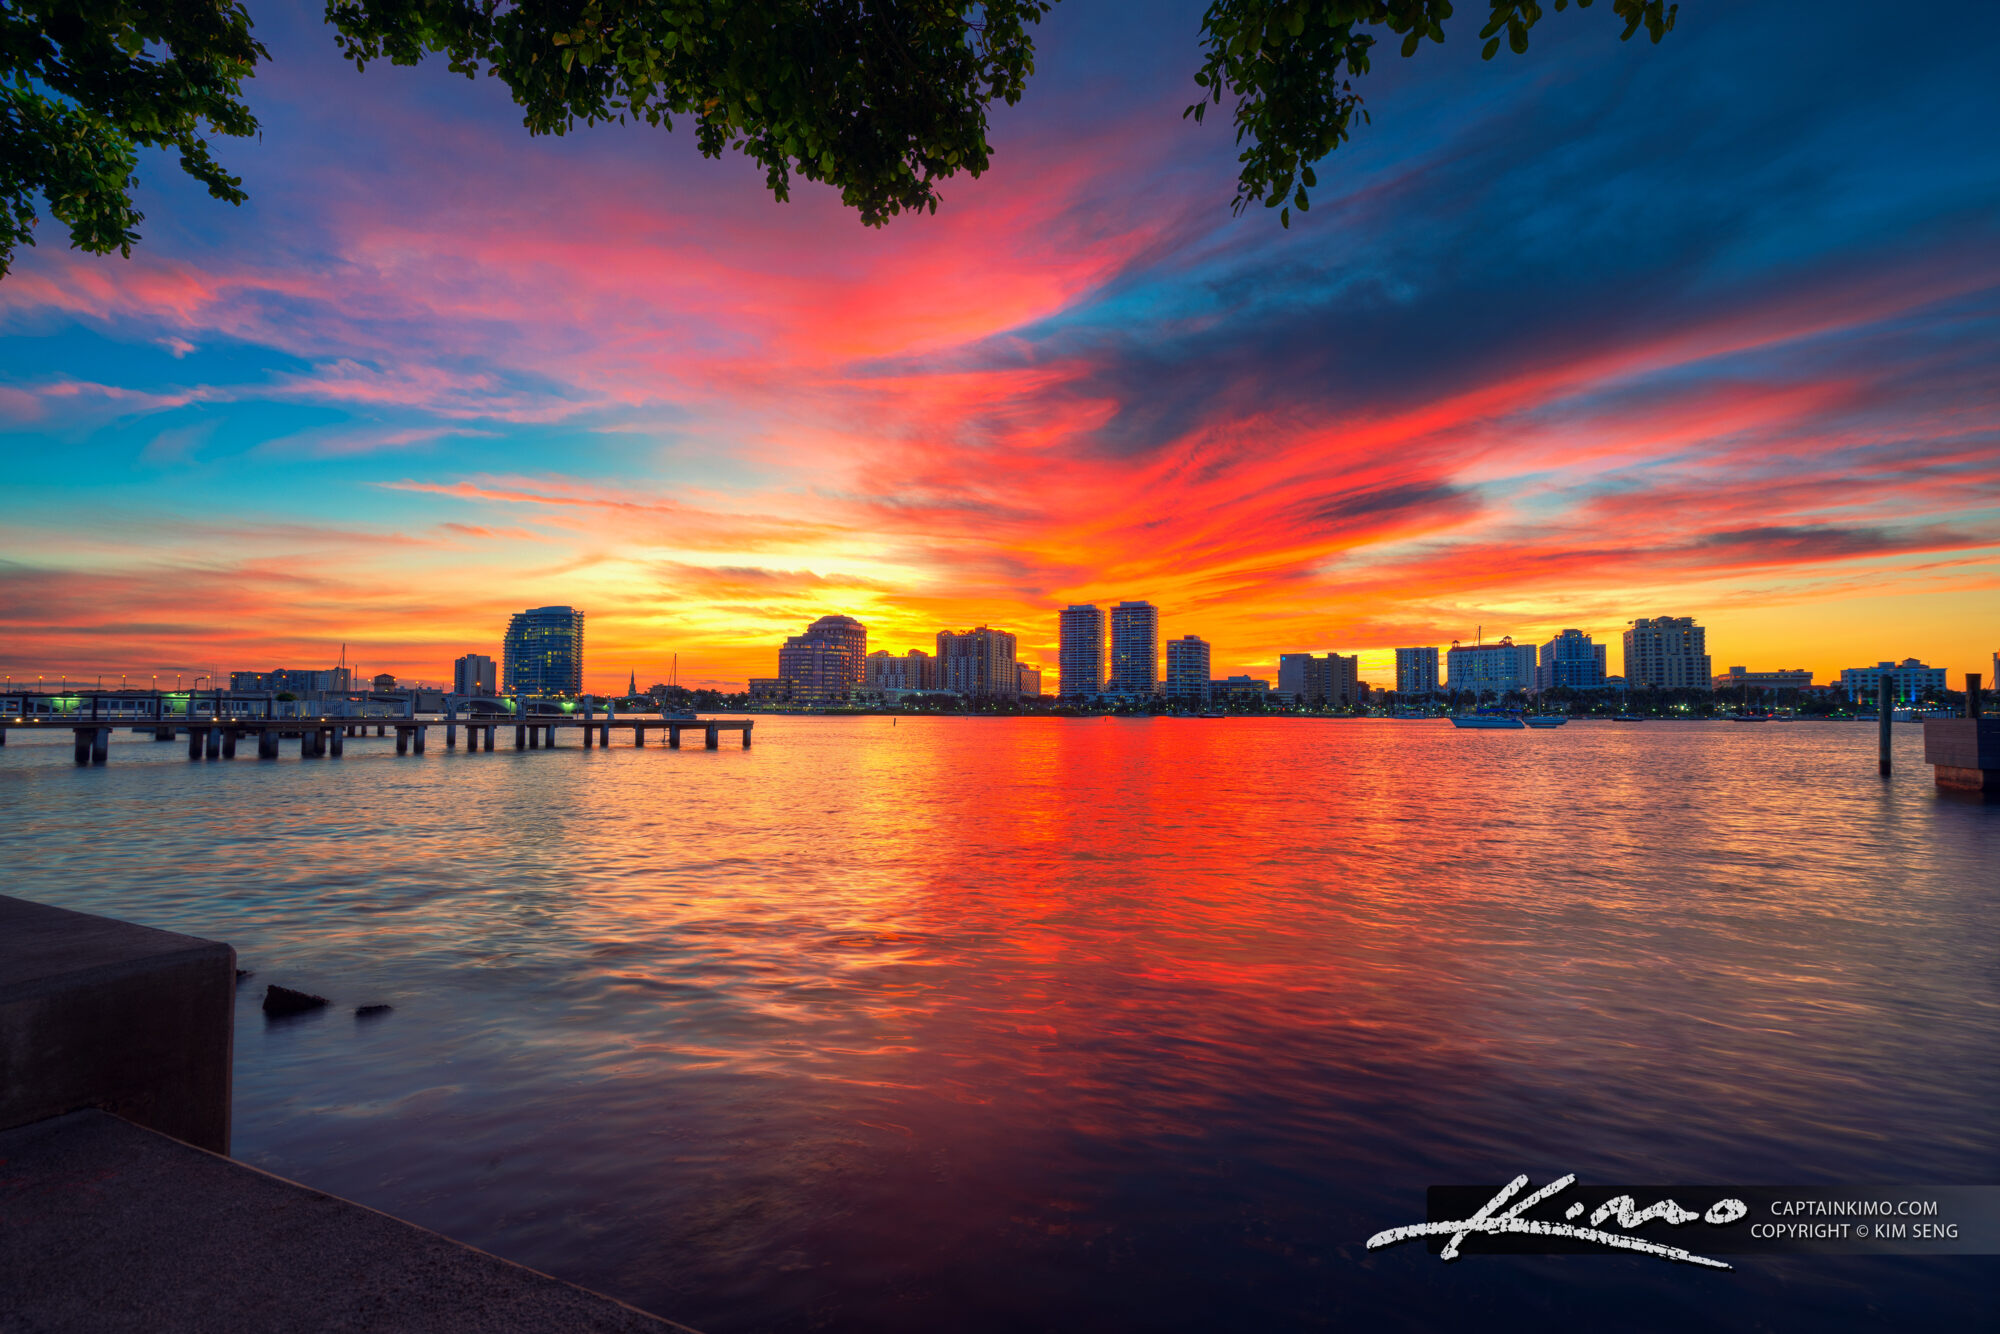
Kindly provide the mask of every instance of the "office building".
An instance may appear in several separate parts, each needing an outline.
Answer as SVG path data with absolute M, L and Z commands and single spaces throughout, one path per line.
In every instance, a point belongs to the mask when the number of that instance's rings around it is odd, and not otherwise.
M 1104 614 L 1097 606 L 1089 604 L 1075 604 L 1064 609 L 1059 616 L 1058 694 L 1065 699 L 1088 698 L 1099 694 L 1104 687 L 1106 634 Z
M 1157 609 L 1145 601 L 1124 601 L 1112 607 L 1110 622 L 1110 660 L 1105 693 L 1123 698 L 1135 699 L 1150 697 L 1158 691 L 1159 618 Z
M 783 696 L 791 702 L 818 705 L 844 703 L 850 699 L 853 690 L 866 684 L 867 638 L 865 627 L 851 616 L 831 615 L 819 618 L 801 635 L 789 637 L 779 651 L 777 680 L 783 683 Z
M 1898 704 L 1913 704 L 1946 690 L 1946 671 L 1942 668 L 1932 668 L 1911 657 L 1898 663 L 1884 661 L 1871 668 L 1843 669 L 1839 682 L 1850 700 L 1864 705 L 1878 702 L 1881 678 L 1886 674 L 1892 678 L 1892 700 Z
M 453 667 L 453 693 L 462 696 L 492 696 L 497 694 L 497 665 L 490 656 L 479 654 L 468 654 L 455 659 Z
M 1396 691 L 1405 696 L 1433 695 L 1439 690 L 1439 649 L 1434 647 L 1396 648 Z
M 1018 681 L 1018 692 L 1022 698 L 1040 698 L 1042 694 L 1042 683 L 1043 673 L 1041 667 L 1020 663 L 1017 665 Z
M 1498 644 L 1454 645 L 1445 654 L 1449 689 L 1454 692 L 1490 692 L 1498 696 L 1511 691 L 1532 691 L 1535 687 L 1538 656 L 1534 645 L 1514 645 L 1509 637 L 1504 637 Z
M 1575 629 L 1565 629 L 1540 648 L 1534 687 L 1539 691 L 1560 688 L 1591 690 L 1603 688 L 1607 674 L 1607 647 L 1594 643 L 1591 637 Z
M 1705 629 L 1688 617 L 1636 618 L 1624 635 L 1624 673 L 1631 689 L 1711 689 L 1713 675 L 1711 661 L 1705 646 Z
M 1752 672 L 1741 666 L 1730 666 L 1726 673 L 1713 676 L 1712 687 L 1717 691 L 1742 691 L 1746 689 L 1761 689 L 1769 691 L 1811 689 L 1813 673 L 1807 669 L 1786 669 Z
M 1211 669 L 1211 646 L 1197 636 L 1188 635 L 1166 642 L 1166 668 L 1163 694 L 1171 701 L 1197 705 L 1206 703 Z
M 1359 703 L 1358 655 L 1346 657 L 1331 653 L 1321 656 L 1306 654 L 1282 654 L 1279 659 L 1279 676 L 1276 691 L 1286 702 L 1313 708 L 1348 707 Z
M 1020 680 L 1016 656 L 1018 639 L 1012 633 L 980 626 L 965 632 L 940 631 L 936 637 L 938 686 L 942 689 L 970 698 L 1017 697 Z
M 868 654 L 865 662 L 864 685 L 873 691 L 919 691 L 933 688 L 936 675 L 934 659 L 922 650 L 911 650 L 903 654 L 892 654 L 885 649 Z
M 580 694 L 582 690 L 585 613 L 568 606 L 549 606 L 513 614 L 503 639 L 503 680 L 506 693 L 531 697 Z

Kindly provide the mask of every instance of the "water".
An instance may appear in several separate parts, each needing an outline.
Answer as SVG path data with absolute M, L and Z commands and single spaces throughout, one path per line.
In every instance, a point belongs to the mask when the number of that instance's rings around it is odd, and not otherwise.
M 238 996 L 234 1152 L 243 1159 L 719 1334 L 753 1331 L 1516 1328 L 1589 1318 L 1608 1328 L 1967 1329 L 1990 1322 L 2000 1260 L 1745 1257 L 1726 1275 L 1625 1256 L 1469 1257 L 1447 1266 L 1418 1246 L 1368 1254 L 1367 1235 L 1422 1218 L 1426 1184 L 1579 1173 L 1595 1182 L 2000 1182 L 2000 809 L 1936 795 L 1915 728 L 1897 728 L 1898 777 L 1876 779 L 1872 724 L 1577 724 L 1549 733 L 1478 733 L 1393 721 L 763 718 L 754 749 L 392 754 L 392 740 L 349 741 L 344 760 L 187 762 L 183 749 L 120 733 L 107 768 L 74 769 L 67 736 L 10 735 L 0 759 L 8 893 L 231 941 L 256 977 Z M 266 981 L 320 992 L 336 1006 L 304 1019 L 267 1024 L 257 1006 Z

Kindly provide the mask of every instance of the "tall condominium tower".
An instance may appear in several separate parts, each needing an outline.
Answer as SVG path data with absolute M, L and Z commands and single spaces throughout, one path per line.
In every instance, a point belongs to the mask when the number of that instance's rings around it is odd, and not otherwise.
M 1687 616 L 1634 619 L 1623 637 L 1625 674 L 1629 688 L 1673 689 L 1677 688 L 1712 689 L 1712 665 L 1705 646 L 1705 630 Z
M 582 679 L 585 613 L 569 606 L 551 606 L 522 611 L 511 616 L 503 641 L 503 673 L 507 693 L 531 696 L 574 695 L 582 692 Z
M 1596 689 L 1604 686 L 1606 677 L 1606 646 L 1594 644 L 1590 636 L 1575 629 L 1564 629 L 1549 642 L 1540 646 L 1534 687 L 1539 691 L 1563 687 L 1577 689 Z
M 1197 636 L 1189 635 L 1166 642 L 1166 670 L 1163 694 L 1169 699 L 1187 703 L 1203 704 L 1207 702 L 1211 677 L 1211 646 Z
M 1105 678 L 1105 619 L 1102 611 L 1093 604 L 1075 604 L 1063 609 L 1059 618 L 1058 694 L 1064 698 L 1081 698 L 1095 696 L 1103 690 Z
M 934 687 L 936 675 L 936 661 L 922 650 L 912 650 L 898 656 L 882 650 L 867 655 L 865 682 L 869 688 L 880 690 L 920 691 Z
M 1125 697 L 1148 697 L 1156 693 L 1158 681 L 1159 645 L 1159 621 L 1157 609 L 1145 601 L 1124 601 L 1112 607 L 1110 667 L 1104 692 Z
M 1396 648 L 1396 691 L 1404 695 L 1427 695 L 1436 693 L 1439 688 L 1439 649 L 1434 647 Z
M 829 615 L 815 621 L 803 634 L 788 638 L 780 649 L 777 679 L 782 682 L 784 696 L 796 702 L 819 704 L 846 702 L 852 690 L 865 682 L 868 637 L 864 626 L 849 615 Z
M 940 631 L 936 638 L 939 688 L 970 697 L 1014 697 L 1020 693 L 1020 680 L 1016 658 L 1017 640 L 1015 634 L 981 626 L 963 633 Z
M 491 657 L 481 654 L 468 654 L 454 660 L 453 693 L 464 696 L 493 696 L 497 689 L 497 676 L 496 665 Z

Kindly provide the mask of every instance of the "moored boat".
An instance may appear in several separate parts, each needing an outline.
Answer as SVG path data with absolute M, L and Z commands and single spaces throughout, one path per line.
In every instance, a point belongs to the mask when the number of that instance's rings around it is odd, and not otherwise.
M 1499 715 L 1451 715 L 1450 719 L 1454 727 L 1463 729 L 1482 730 L 1512 730 L 1523 729 L 1525 725 L 1519 718 Z
M 1552 728 L 1564 725 L 1569 719 L 1564 715 L 1527 715 L 1522 719 L 1528 728 Z

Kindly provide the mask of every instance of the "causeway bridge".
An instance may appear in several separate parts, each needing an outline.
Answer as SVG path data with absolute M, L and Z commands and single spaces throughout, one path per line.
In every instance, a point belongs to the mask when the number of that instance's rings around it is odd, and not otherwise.
M 236 702 L 223 695 L 191 701 L 186 694 L 119 692 L 115 694 L 17 695 L 0 698 L 0 747 L 9 731 L 73 731 L 78 765 L 106 763 L 111 732 L 122 727 L 167 744 L 185 737 L 189 760 L 235 759 L 239 744 L 254 741 L 258 758 L 278 758 L 282 741 L 295 741 L 302 758 L 342 756 L 346 739 L 394 733 L 396 755 L 425 754 L 429 732 L 442 728 L 445 749 L 455 751 L 463 728 L 467 753 L 495 750 L 496 737 L 511 728 L 514 750 L 554 749 L 562 735 L 580 736 L 582 748 L 610 747 L 616 734 L 637 748 L 646 746 L 648 734 L 664 734 L 668 749 L 681 749 L 684 733 L 700 734 L 705 749 L 718 750 L 723 733 L 736 733 L 743 749 L 751 748 L 754 720 L 614 713 L 587 707 L 577 712 L 377 717 L 311 713 L 274 717 L 267 702 L 263 715 L 231 710 Z

